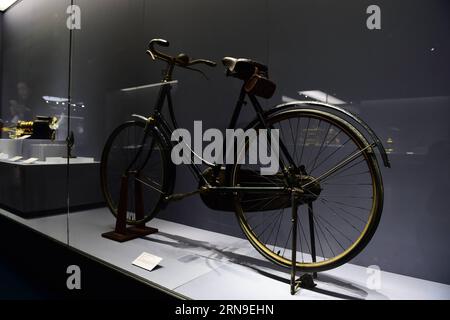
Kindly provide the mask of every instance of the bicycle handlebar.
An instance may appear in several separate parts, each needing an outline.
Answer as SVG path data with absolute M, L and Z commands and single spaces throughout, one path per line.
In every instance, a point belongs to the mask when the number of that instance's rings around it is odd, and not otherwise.
M 161 46 L 167 47 L 169 46 L 169 42 L 163 39 L 152 39 L 149 44 L 148 47 L 149 49 L 145 52 L 150 55 L 153 60 L 160 59 L 165 61 L 170 62 L 174 59 L 173 58 L 159 51 L 154 48 L 154 44 L 157 44 Z
M 204 59 L 199 59 L 191 60 L 186 54 L 180 53 L 177 57 L 173 57 L 159 51 L 154 48 L 154 45 L 157 44 L 164 47 L 168 47 L 170 43 L 166 40 L 162 39 L 152 39 L 149 43 L 148 47 L 149 49 L 145 52 L 150 55 L 153 60 L 159 59 L 167 62 L 170 64 L 175 64 L 182 67 L 188 67 L 197 64 L 205 64 L 211 67 L 215 67 L 216 63 L 212 61 Z
M 201 64 L 205 64 L 211 67 L 215 67 L 217 64 L 214 62 L 209 60 L 203 59 L 198 59 L 194 60 L 191 60 L 189 63 L 189 65 Z

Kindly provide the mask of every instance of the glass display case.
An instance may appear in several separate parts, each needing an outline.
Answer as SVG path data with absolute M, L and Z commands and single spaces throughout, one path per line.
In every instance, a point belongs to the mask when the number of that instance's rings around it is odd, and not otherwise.
M 0 213 L 136 278 L 179 296 L 200 299 L 292 299 L 333 297 L 375 299 L 395 297 L 416 298 L 450 298 L 450 253 L 447 248 L 450 218 L 444 193 L 449 183 L 450 131 L 446 120 L 450 117 L 448 3 L 437 0 L 412 2 L 405 16 L 403 4 L 380 0 L 374 10 L 367 1 L 244 1 L 122 0 L 20 0 L 1 15 Z M 291 224 L 290 207 L 298 205 L 290 201 L 266 217 L 254 215 L 255 225 L 242 218 L 244 209 L 234 215 L 239 190 L 230 196 L 223 193 L 209 201 L 209 207 L 224 201 L 231 210 L 211 210 L 205 203 L 205 187 L 229 178 L 237 188 L 245 184 L 219 174 L 210 181 L 194 180 L 188 166 L 175 165 L 166 146 L 172 146 L 170 129 L 167 135 L 154 109 L 166 87 L 170 86 L 172 108 L 163 108 L 160 114 L 169 120 L 175 113 L 178 123 L 167 121 L 168 129 L 183 128 L 195 135 L 195 122 L 200 120 L 204 130 L 212 128 L 225 133 L 243 84 L 232 76 L 232 67 L 221 64 L 224 57 L 247 58 L 260 63 L 255 66 L 277 85 L 274 95 L 256 98 L 264 112 L 295 105 L 316 115 L 310 120 L 287 120 L 287 149 L 296 147 L 311 158 L 293 174 L 303 188 L 328 173 L 325 169 L 314 177 L 310 171 L 348 144 L 343 132 L 347 132 L 371 172 L 366 181 L 342 180 L 314 190 L 314 214 L 309 201 L 299 201 L 298 224 Z M 123 170 L 112 175 L 101 170 L 135 154 L 136 149 L 154 148 L 162 155 L 158 162 L 149 162 L 148 172 L 161 166 L 161 178 L 124 180 Z M 291 296 L 287 284 L 296 269 L 315 275 L 309 279 L 325 290 L 323 294 L 304 291 Z M 258 120 L 249 97 L 241 106 L 236 128 L 245 128 Z M 390 285 L 379 289 L 367 287 L 367 268 L 381 270 Z M 442 283 L 435 291 L 408 292 L 408 288 L 417 284 L 411 277 Z M 157 52 L 177 57 L 177 63 L 169 79 L 164 58 Z M 201 72 L 190 71 L 187 63 L 200 58 L 216 62 L 218 66 L 192 65 Z M 156 121 L 155 142 L 142 139 L 142 131 Z M 118 242 L 102 235 L 113 231 L 134 234 Z M 204 162 L 197 167 L 201 173 L 224 169 Z M 326 265 L 345 256 L 345 264 L 329 271 Z M 131 131 L 115 129 L 130 121 L 141 122 Z M 154 52 L 148 47 L 150 39 L 166 39 L 170 45 L 159 42 Z M 382 16 L 379 25 L 370 19 L 375 11 Z M 255 233 L 258 223 L 268 225 L 262 234 Z M 314 157 L 327 147 L 331 150 L 322 158 Z M 354 167 L 346 173 L 365 174 Z M 139 256 L 149 254 L 155 265 Z M 350 250 L 364 246 L 358 255 Z M 334 194 L 321 193 L 328 187 Z M 216 283 L 214 293 L 207 287 Z M 360 231 L 350 237 L 352 229 Z

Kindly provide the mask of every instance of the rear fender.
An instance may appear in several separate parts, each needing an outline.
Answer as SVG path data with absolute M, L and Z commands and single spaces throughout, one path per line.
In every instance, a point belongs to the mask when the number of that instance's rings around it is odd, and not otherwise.
M 317 101 L 293 101 L 278 105 L 271 109 L 265 112 L 265 117 L 268 117 L 284 111 L 289 110 L 296 108 L 316 108 L 325 109 L 332 112 L 337 115 L 344 116 L 343 118 L 349 118 L 361 128 L 364 129 L 362 133 L 366 138 L 374 143 L 377 147 L 380 153 L 384 166 L 389 168 L 391 167 L 388 156 L 384 147 L 381 141 L 372 129 L 360 118 L 354 114 L 340 107 L 333 105 Z M 258 119 L 254 119 L 248 127 L 253 127 L 258 121 Z

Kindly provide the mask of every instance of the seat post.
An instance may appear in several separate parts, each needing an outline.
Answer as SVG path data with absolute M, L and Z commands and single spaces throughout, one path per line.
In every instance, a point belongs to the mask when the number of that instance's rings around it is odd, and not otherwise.
M 244 89 L 244 86 L 242 86 L 239 96 L 238 100 L 235 107 L 229 124 L 227 128 L 230 129 L 234 129 L 235 127 L 239 116 L 243 105 L 247 102 L 245 102 L 246 93 Z

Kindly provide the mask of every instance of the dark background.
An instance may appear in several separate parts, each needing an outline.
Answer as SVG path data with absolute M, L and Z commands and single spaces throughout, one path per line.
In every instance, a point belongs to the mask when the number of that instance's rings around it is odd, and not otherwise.
M 2 44 L 3 36 L 2 38 L 3 30 L 3 13 L 0 12 L 0 73 L 2 76 L 3 72 L 2 68 L 3 64 L 3 54 L 2 56 L 3 48 Z M 0 97 L 2 97 L 2 78 L 0 75 Z M 1 118 L 1 111 L 0 113 L 0 120 Z
M 149 114 L 157 91 L 153 89 L 124 92 L 119 89 L 158 82 L 161 77 L 162 64 L 150 60 L 144 53 L 149 39 L 158 37 L 170 40 L 170 53 L 185 52 L 195 58 L 206 58 L 218 61 L 224 56 L 249 57 L 269 64 L 271 76 L 279 85 L 275 96 L 264 104 L 267 108 L 281 102 L 283 96 L 300 99 L 298 91 L 320 90 L 347 102 L 346 107 L 359 115 L 373 127 L 391 153 L 392 169 L 383 169 L 385 188 L 385 206 L 380 226 L 370 244 L 352 263 L 366 266 L 376 264 L 385 270 L 450 284 L 450 259 L 449 242 L 450 212 L 448 203 L 450 146 L 448 120 L 450 116 L 450 79 L 449 2 L 445 0 L 397 1 L 326 0 L 278 1 L 273 0 L 223 1 L 194 0 L 75 0 L 81 9 L 81 30 L 73 31 L 72 54 L 72 85 L 70 90 L 75 102 L 84 102 L 85 108 L 73 110 L 72 114 L 78 117 L 71 122 L 77 138 L 76 155 L 99 157 L 106 137 L 117 124 L 129 119 L 132 113 Z M 36 113 L 53 113 L 40 98 L 45 95 L 66 97 L 68 92 L 69 34 L 66 24 L 68 0 L 23 0 L 4 13 L 3 28 L 2 118 L 7 118 L 9 100 L 15 95 L 16 83 L 26 80 L 33 92 L 33 107 Z M 203 127 L 225 128 L 240 86 L 238 81 L 224 77 L 223 67 L 206 69 L 209 81 L 194 73 L 180 70 L 174 75 L 179 81 L 174 98 L 176 113 L 182 127 L 190 128 L 194 120 L 203 120 Z M 228 213 L 212 212 L 204 206 L 199 198 L 189 198 L 181 202 L 170 205 L 159 217 L 210 230 L 238 236 L 243 236 L 234 217 Z M 382 30 L 367 30 L 366 25 L 366 7 L 376 3 L 381 9 Z M 189 191 L 197 186 L 185 168 L 178 168 L 177 191 Z M 241 120 L 245 122 L 253 118 L 248 109 Z
M 139 279 L 134 279 L 119 271 L 101 264 L 90 257 L 82 254 L 52 239 L 48 238 L 25 226 L 17 223 L 1 215 L 0 220 L 0 277 L 0 300 L 22 300 L 49 299 L 53 300 L 74 299 L 137 299 L 164 300 L 164 305 L 174 301 L 177 296 L 173 293 L 154 286 L 150 286 Z M 68 290 L 66 284 L 68 275 L 67 268 L 71 265 L 78 265 L 81 271 L 81 290 Z M 11 247 L 10 242 L 11 238 L 15 238 L 15 245 Z M 39 250 L 30 250 L 30 243 L 33 243 L 34 248 Z M 18 254 L 18 252 L 27 252 L 27 254 Z M 30 263 L 31 259 L 35 262 Z

